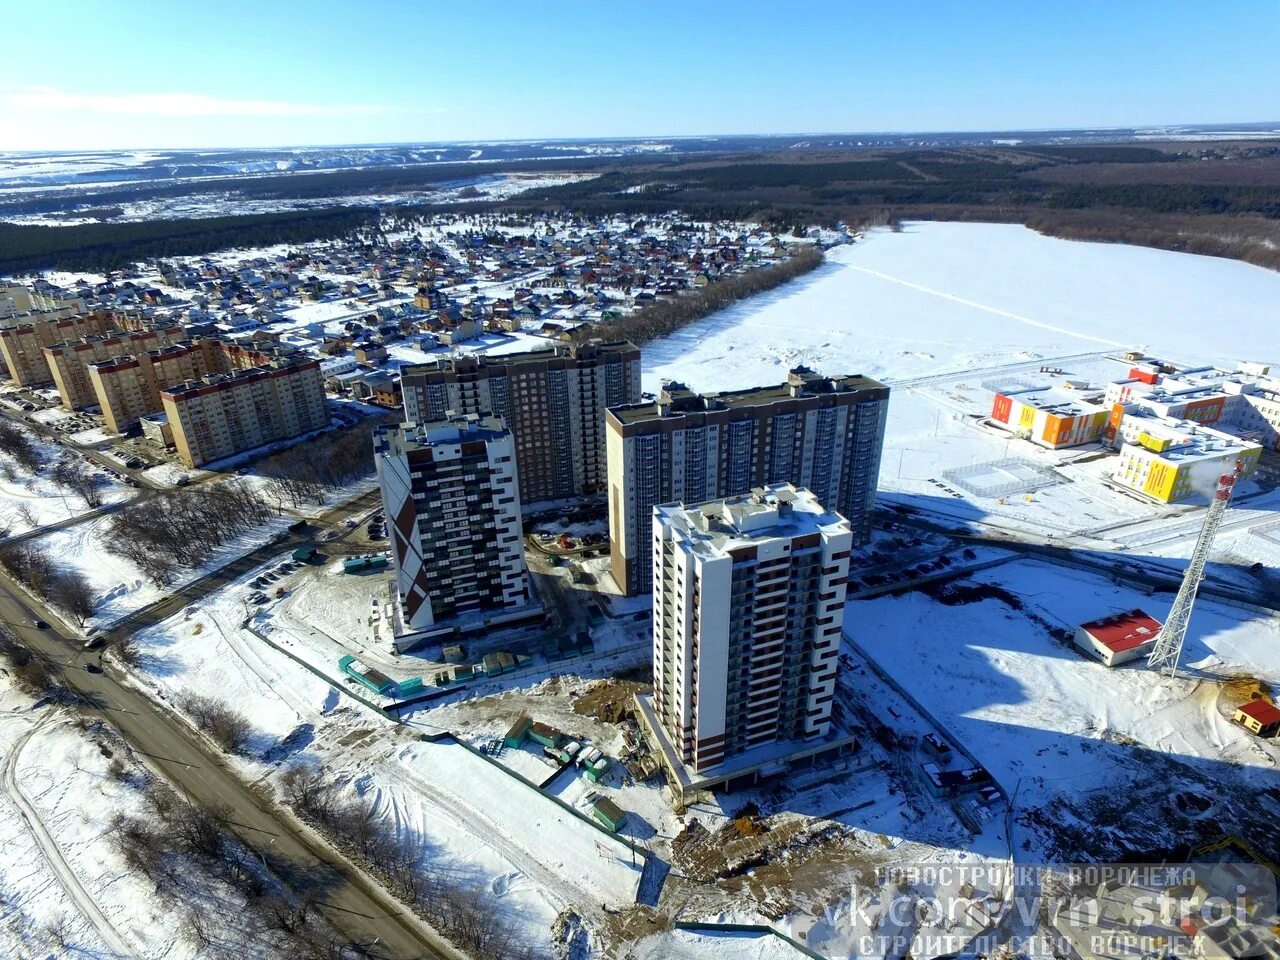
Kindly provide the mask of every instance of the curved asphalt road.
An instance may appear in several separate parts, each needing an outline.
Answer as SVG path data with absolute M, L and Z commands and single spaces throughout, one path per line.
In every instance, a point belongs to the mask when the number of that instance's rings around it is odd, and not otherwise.
M 304 878 L 289 882 L 297 894 L 313 899 L 329 923 L 352 943 L 366 946 L 369 956 L 387 960 L 415 960 L 419 958 L 452 958 L 462 956 L 428 929 L 410 911 L 328 845 L 278 811 L 271 800 L 242 781 L 217 753 L 143 694 L 125 685 L 109 664 L 101 674 L 83 669 L 87 662 L 101 663 L 98 654 L 84 652 L 73 635 L 53 614 L 40 609 L 39 616 L 53 625 L 45 630 L 32 626 L 36 608 L 6 577 L 0 576 L 0 625 L 10 630 L 25 647 L 58 665 L 65 685 L 82 697 L 84 713 L 99 716 L 116 729 L 128 744 L 191 802 L 207 805 L 220 804 L 230 807 L 233 830 L 249 848 L 260 853 L 277 877 Z

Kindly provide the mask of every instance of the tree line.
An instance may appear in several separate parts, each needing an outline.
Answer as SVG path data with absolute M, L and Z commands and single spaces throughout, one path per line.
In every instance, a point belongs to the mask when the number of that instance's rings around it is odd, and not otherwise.
M 115 852 L 131 870 L 151 880 L 158 898 L 181 913 L 180 935 L 199 952 L 223 949 L 229 936 L 266 949 L 270 955 L 305 960 L 335 960 L 367 954 L 349 952 L 354 948 L 341 942 L 316 908 L 326 891 L 322 888 L 309 891 L 315 900 L 297 898 L 275 884 L 266 872 L 266 857 L 247 848 L 232 835 L 233 815 L 227 806 L 204 807 L 185 802 L 168 786 L 153 778 L 142 788 L 143 814 L 115 814 L 105 835 Z M 316 878 L 287 875 L 282 878 L 306 889 Z M 286 862 L 271 863 L 273 870 L 288 871 Z
M 93 615 L 97 600 L 96 594 L 86 577 L 77 570 L 61 567 L 46 549 L 33 542 L 0 543 L 0 566 L 16 581 L 20 583 L 41 599 L 76 619 L 81 626 Z
M 321 768 L 300 764 L 286 770 L 280 781 L 282 797 L 299 816 L 329 836 L 338 846 L 382 878 L 392 891 L 472 958 L 479 960 L 530 960 L 535 955 L 531 947 L 524 944 L 509 923 L 486 902 L 482 887 L 436 864 L 427 865 L 425 842 L 401 839 L 383 824 L 371 800 L 341 795 L 332 780 Z
M 377 211 L 368 208 L 340 207 L 295 212 L 118 223 L 95 223 L 64 226 L 18 225 L 0 222 L 0 274 L 56 270 L 106 273 L 151 258 L 201 255 L 232 247 L 259 247 L 347 236 L 377 220 Z
M 659 300 L 630 314 L 593 325 L 590 329 L 590 336 L 614 339 L 627 339 L 639 345 L 664 337 L 737 301 L 774 288 L 809 272 L 819 266 L 824 260 L 823 252 L 815 247 L 806 247 L 779 264 L 738 274 L 710 283 L 701 289 L 667 300 Z

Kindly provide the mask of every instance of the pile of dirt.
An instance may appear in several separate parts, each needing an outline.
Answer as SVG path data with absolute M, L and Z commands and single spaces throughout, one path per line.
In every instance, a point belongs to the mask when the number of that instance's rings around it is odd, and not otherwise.
M 1271 686 L 1265 681 L 1251 676 L 1240 676 L 1222 682 L 1222 699 L 1234 708 L 1257 699 L 1272 699 Z
M 578 715 L 592 717 L 603 722 L 617 724 L 634 716 L 633 698 L 636 693 L 647 691 L 648 685 L 639 682 L 614 679 L 604 679 L 593 683 L 579 696 L 573 701 L 573 712 Z

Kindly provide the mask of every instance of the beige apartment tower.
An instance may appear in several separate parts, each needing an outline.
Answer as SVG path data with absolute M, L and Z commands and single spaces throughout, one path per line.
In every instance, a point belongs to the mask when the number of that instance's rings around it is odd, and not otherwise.
M 282 357 L 266 365 L 226 374 L 213 375 L 160 390 L 162 410 L 167 415 L 178 457 L 189 467 L 196 467 L 278 441 L 293 438 L 329 425 L 318 360 L 299 357 Z
M 115 328 L 112 315 L 100 312 L 57 319 L 39 319 L 0 326 L 0 354 L 11 378 L 18 385 L 24 387 L 46 384 L 54 379 L 44 353 L 44 348 L 56 344 L 92 336 L 111 334 Z
M 522 504 L 601 493 L 606 483 L 605 409 L 640 400 L 640 350 L 628 341 L 589 342 L 507 355 L 453 358 L 404 368 L 401 375 L 407 422 L 427 422 L 453 415 L 494 415 L 500 417 L 512 433 L 518 462 Z
M 740 495 L 756 487 L 789 482 L 805 488 L 848 520 L 856 545 L 869 539 L 890 392 L 887 386 L 864 376 L 823 377 L 797 366 L 782 385 L 698 396 L 680 384 L 669 383 L 655 402 L 610 408 L 606 416 L 610 545 L 613 578 L 628 596 L 648 592 L 652 585 L 650 548 L 654 506 L 675 501 L 694 503 Z
M 165 388 L 199 379 L 217 371 L 216 354 L 209 341 L 172 344 L 163 348 L 134 356 L 123 356 L 90 365 L 88 369 L 89 380 L 96 402 L 101 408 L 107 430 L 122 434 L 142 418 L 160 411 L 163 406 L 160 393 Z
M 65 408 L 72 410 L 79 410 L 101 403 L 95 394 L 89 371 L 90 365 L 101 362 L 158 349 L 182 341 L 186 335 L 180 326 L 168 325 L 146 330 L 117 332 L 103 336 L 94 336 L 47 346 L 43 350 L 45 361 Z

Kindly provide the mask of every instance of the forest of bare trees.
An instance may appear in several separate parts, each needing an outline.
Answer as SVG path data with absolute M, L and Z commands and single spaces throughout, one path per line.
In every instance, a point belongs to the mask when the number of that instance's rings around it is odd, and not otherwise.
M 371 440 L 373 424 L 366 423 L 336 433 L 318 436 L 304 445 L 296 446 L 261 461 L 256 471 L 267 480 L 264 486 L 264 494 L 279 506 L 296 508 L 323 503 L 326 495 L 374 474 Z M 394 421 L 398 417 L 388 417 L 377 422 Z
M 261 496 L 242 481 L 230 480 L 189 489 L 162 493 L 113 514 L 104 539 L 109 550 L 134 564 L 151 582 L 162 586 L 173 582 L 179 571 L 198 568 L 210 558 L 214 551 L 270 519 L 273 513 Z
M 711 283 L 699 290 L 668 300 L 660 300 L 631 314 L 598 324 L 591 328 L 591 335 L 612 339 L 628 339 L 640 346 L 665 336 L 735 302 L 774 288 L 813 270 L 823 262 L 824 256 L 821 249 L 807 247 L 776 266 L 752 270 Z

